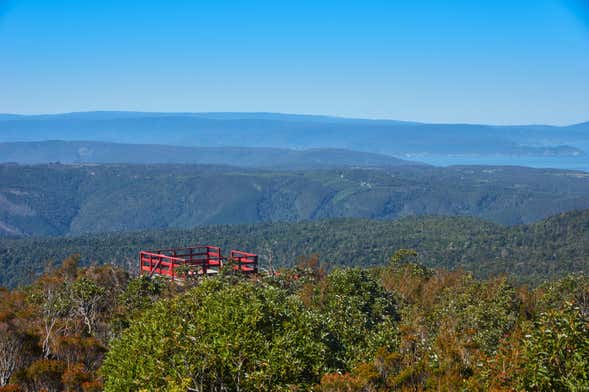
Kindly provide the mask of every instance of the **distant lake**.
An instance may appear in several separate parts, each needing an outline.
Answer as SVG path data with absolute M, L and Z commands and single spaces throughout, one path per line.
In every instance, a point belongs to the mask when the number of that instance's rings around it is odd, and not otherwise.
M 589 155 L 578 157 L 538 157 L 534 156 L 530 157 L 526 156 L 437 156 L 415 157 L 407 158 L 416 161 L 418 161 L 437 166 L 466 165 L 501 165 L 524 166 L 539 168 L 551 168 L 577 170 L 589 172 Z
M 418 161 L 437 166 L 466 165 L 497 165 L 524 166 L 538 168 L 550 168 L 574 170 L 589 172 L 589 143 L 585 141 L 577 141 L 569 144 L 586 152 L 585 155 L 575 157 L 569 156 L 560 157 L 556 156 L 520 156 L 498 155 L 483 155 L 479 156 L 459 155 L 453 156 L 441 155 L 437 155 L 406 157 L 406 159 Z

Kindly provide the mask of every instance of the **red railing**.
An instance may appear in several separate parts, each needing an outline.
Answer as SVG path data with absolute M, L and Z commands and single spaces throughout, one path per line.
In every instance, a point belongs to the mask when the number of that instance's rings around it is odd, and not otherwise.
M 205 245 L 184 248 L 156 250 L 154 251 L 141 251 L 139 255 L 140 263 L 140 271 L 142 274 L 166 276 L 172 279 L 195 275 L 209 275 L 218 273 L 225 259 L 222 255 L 221 248 L 214 246 Z M 229 257 L 235 261 L 233 269 L 242 272 L 258 272 L 257 261 L 258 255 L 240 251 L 232 250 Z
M 258 256 L 255 254 L 245 252 L 236 250 L 231 250 L 230 254 L 230 258 L 234 261 L 235 264 L 233 268 L 236 270 L 244 272 L 249 272 L 258 273 L 257 263 L 258 265 Z

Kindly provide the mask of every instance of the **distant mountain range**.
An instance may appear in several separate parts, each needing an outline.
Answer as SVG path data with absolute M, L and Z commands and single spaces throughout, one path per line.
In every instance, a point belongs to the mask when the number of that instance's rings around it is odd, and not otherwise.
M 213 224 L 314 220 L 343 217 L 357 217 L 388 220 L 415 215 L 453 215 L 474 216 L 499 223 L 516 224 L 533 222 L 556 213 L 589 207 L 589 173 L 573 171 L 511 167 L 471 166 L 442 168 L 427 166 L 402 165 L 368 169 L 351 167 L 280 171 L 205 165 L 56 164 L 25 166 L 14 164 L 0 165 L 0 236 L 77 235 L 84 233 L 169 228 L 188 228 Z
M 437 155 L 468 155 L 551 156 L 579 157 L 585 155 L 585 150 L 589 145 L 589 123 L 562 127 L 538 125 L 520 126 L 494 126 L 470 124 L 430 124 L 385 120 L 350 119 L 333 117 L 268 113 L 157 113 L 135 112 L 83 112 L 51 115 L 0 115 L 0 142 L 60 140 L 69 141 L 94 141 L 185 146 L 218 147 L 234 146 L 241 147 L 262 147 L 300 149 L 333 148 L 385 154 L 401 157 Z

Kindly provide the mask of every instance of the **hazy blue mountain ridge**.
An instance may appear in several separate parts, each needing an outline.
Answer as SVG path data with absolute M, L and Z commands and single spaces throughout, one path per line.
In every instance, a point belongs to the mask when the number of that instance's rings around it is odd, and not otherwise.
M 171 163 L 210 164 L 279 169 L 302 169 L 357 166 L 362 167 L 385 167 L 403 165 L 417 165 L 421 163 L 398 159 L 388 155 L 329 148 L 299 150 L 259 147 L 188 147 L 168 145 L 151 145 L 82 141 L 43 141 L 41 142 L 24 142 L 0 143 L 0 162 L 12 162 L 26 164 L 58 162 L 65 163 Z
M 349 119 L 335 117 L 264 113 L 164 113 L 120 112 L 89 112 L 49 115 L 0 117 L 0 142 L 58 140 L 106 141 L 110 142 L 199 146 L 273 147 L 302 149 L 307 148 L 339 148 L 401 156 L 405 154 L 484 154 L 523 155 L 581 155 L 585 152 L 575 144 L 589 141 L 584 123 L 568 127 L 556 127 L 536 125 L 526 126 L 493 126 L 473 124 L 430 124 L 384 120 Z

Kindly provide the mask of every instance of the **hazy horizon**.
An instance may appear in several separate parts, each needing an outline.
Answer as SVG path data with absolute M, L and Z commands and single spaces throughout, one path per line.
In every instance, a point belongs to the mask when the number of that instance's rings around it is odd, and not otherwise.
M 268 111 L 228 111 L 224 110 L 214 111 L 173 111 L 151 110 L 130 110 L 108 109 L 99 109 L 95 110 L 84 110 L 76 111 L 28 113 L 22 112 L 0 112 L 0 116 L 4 115 L 7 116 L 53 116 L 92 113 L 135 113 L 160 115 L 191 115 L 196 114 L 200 115 L 211 114 L 215 115 L 222 114 L 240 114 L 249 115 L 262 114 L 292 116 L 303 116 L 349 120 L 386 121 L 438 125 L 466 125 L 503 126 L 538 126 L 565 127 L 588 123 L 589 118 L 577 122 L 560 124 L 536 123 L 493 123 L 459 122 L 448 123 L 440 122 L 428 122 L 417 119 L 407 119 L 376 117 L 358 117 L 333 114 L 319 113 L 276 112 Z

